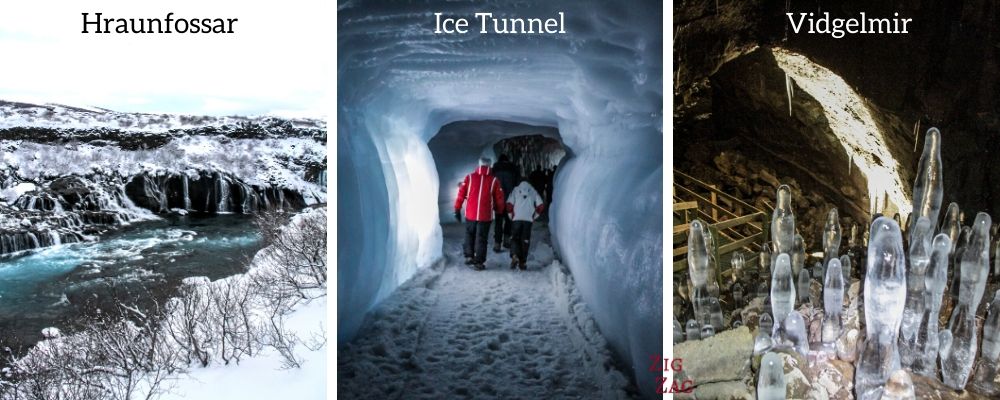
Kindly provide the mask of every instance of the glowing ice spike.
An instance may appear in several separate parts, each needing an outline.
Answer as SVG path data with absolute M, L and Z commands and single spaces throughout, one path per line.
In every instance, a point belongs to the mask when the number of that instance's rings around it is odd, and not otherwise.
M 734 283 L 738 282 L 739 278 L 742 274 L 745 264 L 745 259 L 742 253 L 738 251 L 733 254 L 731 261 L 732 273 L 731 277 Z
M 791 206 L 791 195 L 790 188 L 786 185 L 782 185 L 777 189 L 776 198 L 776 205 L 772 215 L 771 228 L 772 239 L 775 254 L 791 253 L 794 245 L 795 227 L 795 218 Z
M 804 241 L 801 235 L 795 234 L 793 241 L 793 252 L 791 253 L 792 273 L 798 275 L 805 267 L 805 248 Z
M 829 211 L 826 223 L 824 227 L 823 236 L 823 242 L 824 258 L 823 265 L 828 266 L 831 259 L 838 258 L 842 237 L 842 231 L 837 208 L 834 208 Z
M 693 287 L 705 287 L 709 278 L 709 262 L 710 262 L 703 223 L 699 220 L 691 221 L 688 242 L 688 251 L 687 256 L 690 276 Z
M 932 127 L 926 132 L 923 151 L 919 161 L 913 188 L 913 211 L 909 218 L 910 223 L 918 222 L 920 217 L 925 217 L 935 225 L 938 220 L 942 203 L 943 189 L 942 164 L 940 152 L 941 148 L 941 135 L 937 128 Z M 915 230 L 910 229 L 909 241 L 913 244 Z M 932 232 L 935 227 L 931 226 Z
M 988 315 L 984 324 L 983 331 L 984 336 L 981 349 L 983 360 L 995 365 L 1000 357 L 1000 289 L 995 294 L 993 299 L 990 305 Z
M 808 302 L 809 298 L 810 280 L 811 280 L 810 275 L 808 270 L 804 269 L 799 272 L 798 276 L 797 287 L 797 299 L 800 304 L 803 303 Z
M 801 313 L 797 310 L 793 310 L 787 316 L 784 323 L 784 328 L 785 338 L 791 341 L 795 350 L 796 351 L 804 356 L 808 354 L 809 347 L 808 340 L 808 334 L 804 319 Z
M 841 315 L 843 307 L 844 291 L 844 281 L 841 269 L 841 264 L 839 259 L 835 258 L 830 260 L 826 273 L 823 295 L 824 299 L 824 318 L 822 326 L 821 338 L 824 344 L 833 345 L 836 341 L 840 334 L 841 328 Z
M 885 389 L 880 400 L 914 400 L 916 399 L 914 387 L 912 380 L 909 374 L 905 370 L 901 369 L 893 372 L 890 376 L 885 386 Z
M 886 217 L 879 217 L 872 223 L 869 239 L 866 274 L 864 284 L 864 305 L 867 336 L 856 366 L 855 385 L 858 400 L 878 400 L 881 396 L 883 387 L 890 373 L 900 368 L 897 344 L 897 340 L 906 294 L 905 259 L 900 228 L 896 222 Z
M 939 343 L 939 320 L 942 297 L 948 282 L 947 278 L 948 274 L 949 256 L 951 248 L 951 241 L 947 234 L 940 233 L 933 239 L 930 261 L 924 276 L 924 282 L 925 290 L 923 295 L 925 304 L 924 311 L 921 319 L 916 342 L 916 350 L 918 354 L 912 365 L 912 372 L 929 377 L 936 377 Z
M 975 313 L 984 293 L 987 279 L 989 254 L 989 230 L 992 222 L 988 214 L 980 212 L 976 216 L 967 245 L 961 255 L 959 264 L 961 279 L 959 291 L 958 304 L 954 309 L 949 323 L 947 347 L 943 342 L 941 348 L 941 373 L 945 384 L 955 389 L 963 389 L 970 378 L 976 355 L 977 335 Z
M 777 353 L 769 352 L 762 357 L 757 386 L 757 400 L 785 400 L 787 387 L 785 379 L 783 361 Z
M 907 294 L 900 327 L 899 339 L 900 363 L 905 368 L 910 368 L 917 356 L 916 352 L 920 321 L 924 314 L 925 304 L 924 293 L 926 289 L 924 279 L 931 255 L 932 226 L 927 217 L 921 216 L 910 230 L 909 265 L 906 276 Z
M 776 258 L 774 271 L 771 282 L 771 306 L 775 324 L 775 329 L 779 328 L 787 316 L 795 308 L 796 295 L 796 291 L 791 268 L 791 263 L 788 254 L 781 254 Z

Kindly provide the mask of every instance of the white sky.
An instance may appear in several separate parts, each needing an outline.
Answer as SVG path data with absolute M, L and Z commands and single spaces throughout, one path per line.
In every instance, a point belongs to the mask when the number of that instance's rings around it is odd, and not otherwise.
M 65 1 L 49 0 L 18 4 L 9 0 L 0 5 L 0 99 L 30 102 L 102 107 L 118 111 L 215 115 L 246 115 L 269 114 L 323 118 L 334 104 L 333 90 L 328 90 L 336 71 L 331 61 L 336 50 L 334 2 L 318 0 L 264 1 L 255 0 Z M 168 12 L 183 18 L 238 18 L 233 34 L 82 34 L 82 12 L 102 12 L 104 18 L 164 18 Z

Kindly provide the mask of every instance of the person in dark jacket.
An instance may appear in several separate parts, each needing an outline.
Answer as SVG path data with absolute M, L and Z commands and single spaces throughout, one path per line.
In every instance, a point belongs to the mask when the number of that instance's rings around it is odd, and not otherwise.
M 489 229 L 494 213 L 503 213 L 505 208 L 504 195 L 499 181 L 492 173 L 490 166 L 491 160 L 485 157 L 480 159 L 479 166 L 475 171 L 466 176 L 460 185 L 454 207 L 455 218 L 460 222 L 462 221 L 462 207 L 465 202 L 466 234 L 463 249 L 467 264 L 473 265 L 475 269 L 481 270 L 485 269 L 486 254 Z
M 523 180 L 508 196 L 506 208 L 512 219 L 512 228 L 513 234 L 511 250 L 511 261 L 510 268 L 524 270 L 528 269 L 526 263 L 530 246 L 530 239 L 532 224 L 544 210 L 545 206 L 542 198 L 530 183 Z
M 500 156 L 498 160 L 493 166 L 493 174 L 500 182 L 503 193 L 506 195 L 512 191 L 519 180 L 517 168 L 508 158 L 505 154 Z M 493 248 L 494 252 L 501 252 L 503 247 L 510 248 L 511 232 L 511 221 L 506 213 L 501 212 L 496 215 L 494 231 L 494 244 Z

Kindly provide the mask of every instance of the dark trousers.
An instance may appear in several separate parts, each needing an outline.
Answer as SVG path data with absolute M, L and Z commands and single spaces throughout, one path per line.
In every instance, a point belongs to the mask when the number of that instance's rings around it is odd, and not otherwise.
M 487 255 L 487 243 L 491 221 L 476 221 L 466 220 L 466 232 L 464 244 L 464 255 L 467 257 L 472 257 L 475 263 L 484 263 Z
M 503 244 L 505 238 L 509 238 L 511 235 L 511 225 L 512 221 L 510 220 L 508 214 L 503 213 L 501 214 L 497 214 L 494 220 L 495 224 L 494 229 L 494 243 L 499 244 Z
M 517 257 L 521 263 L 526 261 L 530 245 L 530 241 L 532 222 L 528 221 L 512 221 L 511 234 L 511 257 Z

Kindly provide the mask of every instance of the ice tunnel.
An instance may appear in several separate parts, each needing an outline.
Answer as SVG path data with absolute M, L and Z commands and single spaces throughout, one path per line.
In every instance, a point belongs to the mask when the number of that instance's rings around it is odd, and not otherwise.
M 502 153 L 512 158 L 521 169 L 519 175 L 526 178 L 534 171 L 554 167 L 565 157 L 565 151 L 562 147 L 558 130 L 553 127 L 522 124 L 499 121 L 460 121 L 445 125 L 427 144 L 434 159 L 440 185 L 438 200 L 439 221 L 445 223 L 453 221 L 452 209 L 457 193 L 457 186 L 465 176 L 477 166 L 479 157 L 488 157 L 495 162 Z M 512 144 L 528 145 L 530 141 L 533 150 L 528 154 L 510 149 L 501 149 Z
M 558 168 L 549 226 L 557 252 L 576 280 L 578 290 L 614 352 L 631 368 L 640 387 L 648 396 L 655 389 L 653 373 L 646 370 L 648 357 L 661 351 L 662 333 L 662 4 L 652 2 L 636 7 L 623 7 L 603 2 L 490 2 L 491 10 L 516 10 L 517 15 L 552 15 L 565 10 L 567 35 L 507 35 L 487 34 L 437 35 L 433 33 L 434 16 L 421 5 L 342 3 L 339 16 L 338 193 L 338 342 L 344 344 L 357 335 L 368 312 L 417 271 L 442 258 L 442 219 L 448 215 L 439 203 L 455 184 L 450 167 L 441 169 L 442 161 L 457 167 L 466 161 L 440 158 L 428 143 L 449 124 L 464 121 L 491 121 L 496 132 L 505 136 L 533 134 L 560 138 L 569 155 Z M 439 12 L 471 16 L 485 4 L 447 3 Z M 482 142 L 461 150 L 461 157 L 475 157 L 498 138 L 480 135 Z

